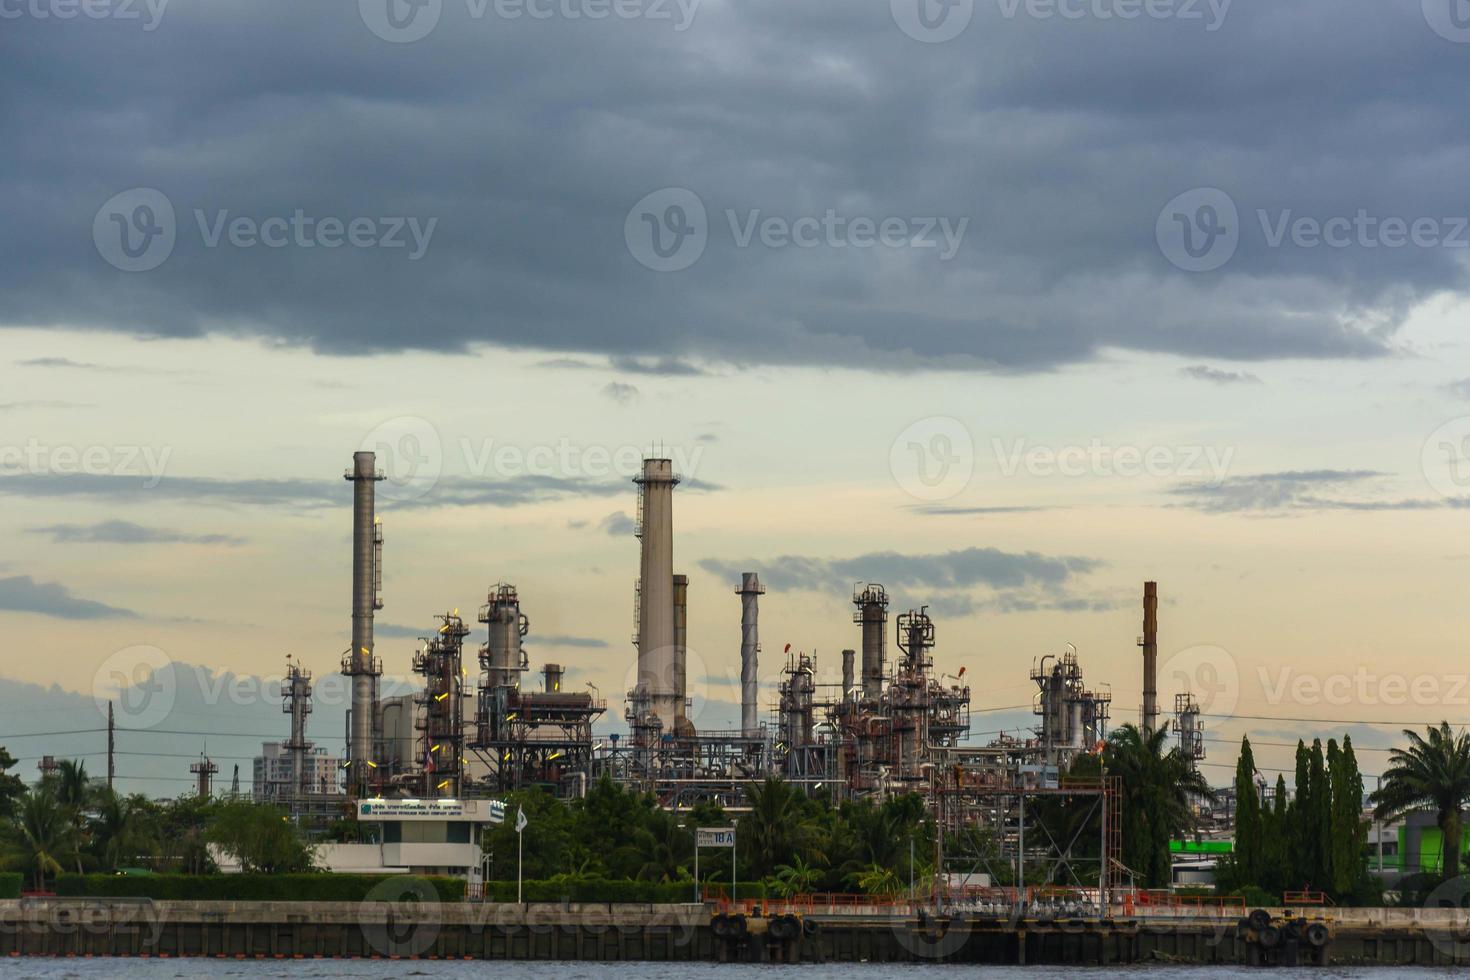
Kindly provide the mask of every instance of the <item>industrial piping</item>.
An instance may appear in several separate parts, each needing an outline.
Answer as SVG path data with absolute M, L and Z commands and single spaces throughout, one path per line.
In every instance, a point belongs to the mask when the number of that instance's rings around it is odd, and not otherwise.
M 742 573 L 742 585 L 735 591 L 742 599 L 741 678 L 742 733 L 746 738 L 759 736 L 758 709 L 758 665 L 760 649 L 758 630 L 758 597 L 766 592 L 756 572 Z
M 687 717 L 687 612 L 688 578 L 685 574 L 673 575 L 673 634 L 674 638 L 673 683 L 676 698 L 675 717 L 676 732 L 681 736 L 693 734 L 692 726 Z

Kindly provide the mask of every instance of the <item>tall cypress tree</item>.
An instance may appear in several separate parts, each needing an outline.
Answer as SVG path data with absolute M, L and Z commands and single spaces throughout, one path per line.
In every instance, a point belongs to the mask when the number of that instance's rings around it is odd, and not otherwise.
M 1363 782 L 1356 761 L 1350 737 L 1345 735 L 1342 748 L 1333 767 L 1332 835 L 1333 847 L 1333 889 L 1339 897 L 1351 896 L 1364 876 L 1364 856 L 1367 839 L 1367 826 L 1362 817 Z
M 1292 859 L 1289 884 L 1291 888 L 1301 888 L 1310 880 L 1315 865 L 1311 847 L 1315 836 L 1311 831 L 1312 797 L 1312 786 L 1310 778 L 1310 753 L 1303 741 L 1299 740 L 1296 752 L 1294 781 L 1295 795 L 1292 805 L 1290 825 L 1292 829 L 1290 841 Z
M 1328 740 L 1326 757 L 1328 785 L 1330 789 L 1329 809 L 1326 826 L 1325 867 L 1327 874 L 1320 886 L 1323 891 L 1336 895 L 1339 891 L 1337 886 L 1343 854 L 1340 834 L 1343 829 L 1340 819 L 1339 810 L 1345 794 L 1344 780 L 1346 775 L 1341 751 L 1335 738 Z
M 1235 781 L 1235 819 L 1234 870 L 1240 885 L 1259 885 L 1262 867 L 1262 855 L 1263 841 L 1261 811 L 1255 783 L 1255 768 L 1253 754 L 1248 738 L 1243 736 Z
M 1291 860 L 1290 841 L 1292 837 L 1290 823 L 1292 817 L 1287 804 L 1287 789 L 1284 775 L 1278 774 L 1272 807 L 1269 811 L 1263 810 L 1262 886 L 1268 891 L 1279 894 L 1291 884 Z
M 1321 739 L 1314 739 L 1309 766 L 1309 781 L 1311 788 L 1311 806 L 1307 824 L 1312 843 L 1310 850 L 1311 858 L 1311 875 L 1309 882 L 1313 890 L 1330 890 L 1332 886 L 1331 845 L 1331 817 L 1332 795 Z

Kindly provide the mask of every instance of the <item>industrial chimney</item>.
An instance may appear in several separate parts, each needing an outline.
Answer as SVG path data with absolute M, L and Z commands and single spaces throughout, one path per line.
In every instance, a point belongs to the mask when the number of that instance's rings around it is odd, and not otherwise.
M 742 599 L 741 680 L 741 721 L 742 733 L 746 738 L 759 736 L 758 711 L 758 666 L 760 649 L 758 629 L 758 597 L 766 592 L 756 572 L 742 573 L 742 585 L 736 592 Z
M 677 687 L 675 662 L 672 494 L 676 483 L 671 459 L 645 459 L 642 474 L 634 480 L 640 486 L 638 533 L 641 540 L 638 639 L 638 688 L 643 709 L 654 714 L 665 733 L 674 733 L 683 698 Z
M 349 774 L 349 795 L 356 796 L 366 786 L 374 739 L 375 693 L 380 666 L 373 653 L 373 623 L 375 610 L 380 609 L 381 570 L 380 565 L 382 537 L 375 518 L 375 483 L 384 477 L 377 472 L 375 453 L 363 451 L 354 454 L 353 467 L 344 476 L 353 486 L 352 646 L 343 659 L 342 673 L 352 678 L 351 709 L 351 735 L 348 748 Z
M 842 700 L 845 701 L 850 697 L 850 693 L 855 685 L 855 660 L 856 652 L 851 649 L 844 649 L 842 653 Z
M 1140 641 L 1143 653 L 1143 679 L 1142 722 L 1145 733 L 1151 733 L 1156 729 L 1158 714 L 1157 691 L 1157 583 L 1149 580 L 1144 586 L 1143 613 L 1143 635 Z
M 861 662 L 863 697 L 868 700 L 876 701 L 881 698 L 885 677 L 886 641 L 886 629 L 888 598 L 882 585 L 870 583 L 855 590 L 853 601 L 858 608 L 854 615 L 854 621 L 862 626 L 861 645 Z

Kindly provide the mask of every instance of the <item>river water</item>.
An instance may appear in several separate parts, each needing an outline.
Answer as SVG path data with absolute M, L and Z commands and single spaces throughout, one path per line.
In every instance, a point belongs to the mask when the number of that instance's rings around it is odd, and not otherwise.
M 977 975 L 975 966 L 843 964 L 839 965 L 763 966 L 703 964 L 617 963 L 394 961 L 352 960 L 268 961 L 93 959 L 13 959 L 0 962 L 0 977 L 45 980 L 124 978 L 131 980 L 172 980 L 198 977 L 237 980 L 299 980 L 303 978 L 364 978 L 368 980 L 456 980 L 491 976 L 516 980 L 686 980 L 694 975 L 722 980 L 770 980 L 779 972 L 809 980 L 885 980 L 899 976 L 907 980 L 954 980 Z M 1145 974 L 1149 980 L 1218 980 L 1234 968 L 1158 966 L 1107 969 L 1072 967 L 985 967 L 985 976 L 1017 980 L 1068 980 L 1087 975 Z M 1406 980 L 1410 978 L 1454 976 L 1456 971 L 1407 968 L 1272 969 L 1269 977 L 1304 980 Z

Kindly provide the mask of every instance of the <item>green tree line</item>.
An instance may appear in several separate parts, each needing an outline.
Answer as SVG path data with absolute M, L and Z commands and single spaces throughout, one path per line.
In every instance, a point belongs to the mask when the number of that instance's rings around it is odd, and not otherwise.
M 124 795 L 92 779 L 81 761 L 60 760 L 57 770 L 30 786 L 9 771 L 17 761 L 0 747 L 0 865 L 27 875 L 28 887 L 43 892 L 57 875 L 137 868 L 166 873 L 205 874 L 216 871 L 209 844 L 234 857 L 245 871 L 268 873 L 306 871 L 312 866 L 310 847 L 280 808 L 248 801 L 204 799 L 192 795 L 158 802 L 140 794 Z
M 1217 870 L 1217 885 L 1226 890 L 1256 886 L 1274 894 L 1294 890 L 1323 891 L 1341 903 L 1376 904 L 1382 894 L 1368 872 L 1368 822 L 1363 809 L 1365 799 L 1374 806 L 1373 817 L 1387 822 L 1417 809 L 1433 813 L 1441 834 L 1440 874 L 1447 879 L 1458 875 L 1462 849 L 1462 814 L 1470 799 L 1470 735 L 1454 733 L 1447 721 L 1420 732 L 1404 729 L 1405 747 L 1391 749 L 1379 790 L 1367 796 L 1350 736 L 1328 740 L 1325 750 L 1320 739 L 1297 742 L 1293 791 L 1289 795 L 1284 774 L 1278 774 L 1269 803 L 1265 802 L 1248 737 L 1243 739 L 1235 777 L 1235 851 Z

